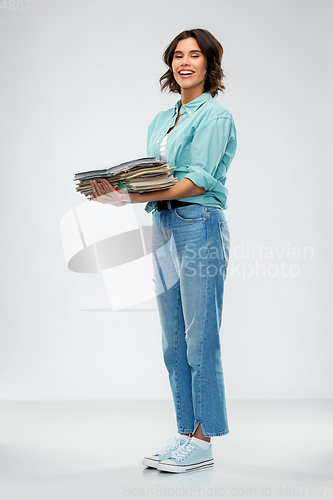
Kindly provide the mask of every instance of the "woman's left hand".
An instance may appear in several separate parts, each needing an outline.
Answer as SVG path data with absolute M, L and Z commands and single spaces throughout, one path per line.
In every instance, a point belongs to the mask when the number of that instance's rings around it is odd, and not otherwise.
M 107 179 L 101 178 L 99 181 L 95 180 L 90 180 L 90 183 L 92 191 L 92 200 L 97 201 L 103 204 L 111 204 L 115 206 L 122 206 L 132 202 L 130 196 L 128 192 L 124 190 L 116 190 Z

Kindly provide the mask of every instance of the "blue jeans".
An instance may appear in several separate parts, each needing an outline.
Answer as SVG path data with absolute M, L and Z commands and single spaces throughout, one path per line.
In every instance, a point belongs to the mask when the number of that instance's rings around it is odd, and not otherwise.
M 160 212 L 155 209 L 153 213 L 153 239 L 155 291 L 162 330 L 162 344 L 164 361 L 168 372 L 175 407 L 178 433 L 194 433 L 200 422 L 203 435 L 208 437 L 224 435 L 229 432 L 228 426 L 219 332 L 221 327 L 224 284 L 227 273 L 230 245 L 229 229 L 223 210 L 217 207 L 194 204 L 172 209 L 168 201 L 168 210 Z

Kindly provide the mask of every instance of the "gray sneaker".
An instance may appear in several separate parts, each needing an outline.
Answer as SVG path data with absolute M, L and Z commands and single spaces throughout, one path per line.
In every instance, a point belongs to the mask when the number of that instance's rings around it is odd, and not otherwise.
M 165 460 L 176 450 L 181 446 L 185 444 L 190 441 L 191 437 L 186 435 L 178 434 L 178 436 L 170 438 L 164 446 L 153 455 L 145 456 L 142 461 L 142 464 L 152 468 L 156 468 L 160 461 Z

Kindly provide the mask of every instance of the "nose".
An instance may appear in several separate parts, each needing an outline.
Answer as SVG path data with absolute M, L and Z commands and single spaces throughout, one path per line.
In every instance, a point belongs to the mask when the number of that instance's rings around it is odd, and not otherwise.
M 181 66 L 187 66 L 188 64 L 186 57 L 184 55 L 184 57 L 181 61 Z

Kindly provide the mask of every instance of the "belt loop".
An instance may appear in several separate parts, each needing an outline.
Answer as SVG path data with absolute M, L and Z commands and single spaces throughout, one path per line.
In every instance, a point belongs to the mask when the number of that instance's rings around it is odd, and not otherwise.
M 169 210 L 171 210 L 172 209 L 170 200 L 167 200 L 167 205 Z

